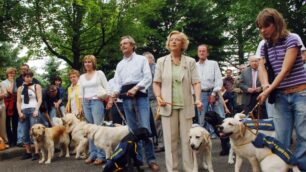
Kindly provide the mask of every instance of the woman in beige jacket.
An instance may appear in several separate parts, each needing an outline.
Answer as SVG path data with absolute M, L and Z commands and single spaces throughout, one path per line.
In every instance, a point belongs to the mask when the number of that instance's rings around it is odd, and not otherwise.
M 170 54 L 159 59 L 157 62 L 153 86 L 153 88 L 158 104 L 160 107 L 160 113 L 162 121 L 162 125 L 164 136 L 165 150 L 165 154 L 167 171 L 175 172 L 182 171 L 178 169 L 179 167 L 179 161 L 177 151 L 179 141 L 181 143 L 183 166 L 183 171 L 188 172 L 192 171 L 193 165 L 192 151 L 188 143 L 189 138 L 188 133 L 192 125 L 192 119 L 195 115 L 194 104 L 200 109 L 203 107 L 200 96 L 201 92 L 200 82 L 196 66 L 196 62 L 193 58 L 183 55 L 183 52 L 187 49 L 189 42 L 187 37 L 184 33 L 177 31 L 172 31 L 167 38 L 166 47 L 170 52 Z M 195 93 L 195 104 L 192 94 L 192 86 Z

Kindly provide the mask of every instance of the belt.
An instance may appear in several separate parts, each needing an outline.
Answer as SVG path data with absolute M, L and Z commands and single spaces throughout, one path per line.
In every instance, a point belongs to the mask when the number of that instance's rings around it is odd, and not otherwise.
M 306 89 L 306 84 L 302 84 L 300 85 L 294 86 L 286 88 L 280 89 L 279 91 L 285 94 L 289 94 L 298 92 L 302 91 Z
M 212 92 L 214 90 L 212 89 L 202 89 L 201 92 Z

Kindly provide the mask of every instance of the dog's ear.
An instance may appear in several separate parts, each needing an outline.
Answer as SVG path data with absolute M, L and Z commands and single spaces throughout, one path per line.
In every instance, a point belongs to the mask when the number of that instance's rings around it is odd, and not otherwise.
M 203 138 L 205 142 L 205 143 L 209 143 L 210 135 L 208 134 L 203 130 L 202 132 Z
M 246 130 L 246 126 L 242 123 L 240 123 L 239 126 L 239 136 L 244 137 Z

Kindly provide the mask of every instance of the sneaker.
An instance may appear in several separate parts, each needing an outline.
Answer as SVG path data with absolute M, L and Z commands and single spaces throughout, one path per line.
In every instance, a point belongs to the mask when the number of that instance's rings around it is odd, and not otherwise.
M 21 160 L 29 159 L 32 158 L 32 154 L 30 153 L 25 153 L 21 158 Z
M 39 157 L 39 153 L 35 153 L 32 157 L 32 161 L 39 160 L 40 156 Z

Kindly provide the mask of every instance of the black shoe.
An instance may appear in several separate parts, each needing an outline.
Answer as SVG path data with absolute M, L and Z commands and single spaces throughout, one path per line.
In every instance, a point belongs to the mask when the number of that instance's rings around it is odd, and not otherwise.
M 21 158 L 21 160 L 29 159 L 32 158 L 32 154 L 30 153 L 25 153 Z
M 39 157 L 39 153 L 35 153 L 32 157 L 32 161 L 39 160 L 40 156 Z
M 220 156 L 224 156 L 229 155 L 229 151 L 225 150 L 227 151 L 222 150 L 219 154 Z

